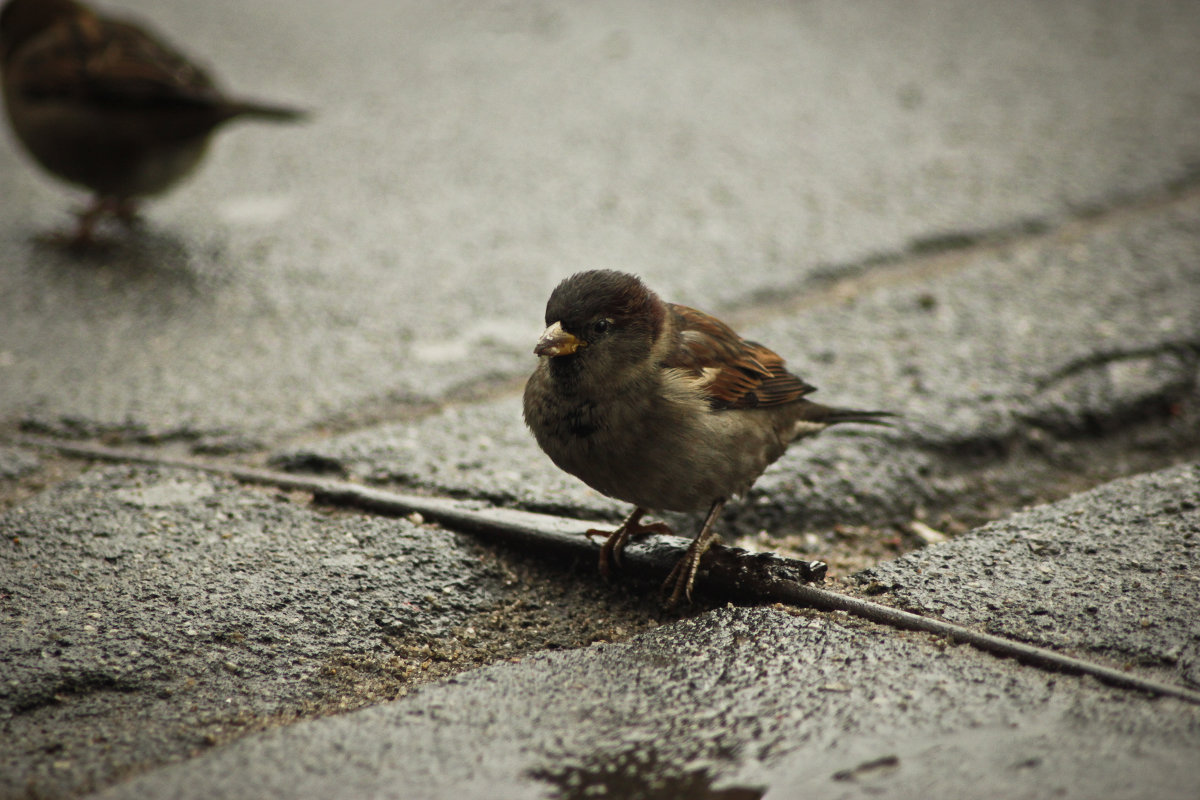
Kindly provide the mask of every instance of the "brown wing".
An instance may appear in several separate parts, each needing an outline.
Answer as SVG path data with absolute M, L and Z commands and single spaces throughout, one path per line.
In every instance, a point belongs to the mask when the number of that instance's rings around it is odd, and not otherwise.
M 113 107 L 200 106 L 222 102 L 209 75 L 181 55 L 132 24 L 82 14 L 51 27 L 21 48 L 14 66 L 18 69 L 20 90 L 29 96 L 65 98 Z
M 745 340 L 725 324 L 708 314 L 685 306 L 668 303 L 668 308 L 675 314 L 680 340 L 678 349 L 664 362 L 664 366 L 685 370 L 694 374 L 714 409 L 741 409 L 775 406 L 794 401 L 816 389 L 787 370 L 783 359 L 771 350 L 755 342 Z

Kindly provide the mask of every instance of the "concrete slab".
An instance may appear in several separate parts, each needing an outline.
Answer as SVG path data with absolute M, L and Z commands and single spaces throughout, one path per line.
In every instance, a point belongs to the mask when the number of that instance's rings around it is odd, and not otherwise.
M 313 798 L 344 794 L 385 798 L 600 796 L 782 798 L 875 796 L 916 797 L 970 795 L 983 783 L 995 797 L 1045 796 L 1064 789 L 1082 796 L 1187 798 L 1193 795 L 1197 770 L 1191 755 L 1200 744 L 1200 709 L 1175 702 L 1123 695 L 1093 683 L 1018 668 L 975 652 L 837 620 L 791 615 L 784 610 L 730 608 L 658 629 L 624 644 L 537 655 L 518 664 L 492 666 L 393 703 L 256 737 L 106 791 L 100 797 Z
M 28 474 L 40 468 L 40 461 L 34 453 L 24 449 L 8 447 L 0 447 L 0 480 L 11 480 Z
M 872 256 L 971 240 L 979 231 L 1027 230 L 1189 181 L 1200 158 L 1200 109 L 1192 78 L 1200 68 L 1200 9 L 1185 0 L 1158 0 L 1129 7 L 1102 2 L 989 6 L 963 2 L 759 5 L 750 10 L 695 3 L 446 8 L 419 3 L 189 4 L 126 0 L 105 5 L 141 13 L 214 68 L 231 89 L 312 107 L 312 123 L 289 129 L 242 126 L 223 135 L 196 179 L 149 208 L 146 234 L 90 258 L 75 258 L 33 243 L 29 237 L 62 221 L 66 194 L 33 172 L 8 137 L 0 156 L 0 321 L 0 420 L 34 418 L 52 427 L 192 438 L 216 434 L 268 437 L 360 411 L 364 403 L 401 407 L 521 373 L 548 287 L 570 270 L 603 265 L 637 270 L 678 300 L 715 308 L 805 284 L 809 277 L 857 269 Z
M 838 796 L 864 796 L 885 788 L 899 796 L 967 790 L 972 782 L 988 779 L 1002 796 L 1029 796 L 1032 786 L 1068 786 L 1090 795 L 1186 797 L 1198 774 L 1187 754 L 1200 744 L 1200 711 L 1172 700 L 1152 700 L 835 615 L 729 608 L 658 627 L 625 643 L 541 654 L 456 677 L 368 711 L 250 738 L 118 787 L 107 796 L 320 796 L 336 784 L 371 796 L 448 796 L 495 784 L 504 797 L 540 796 L 575 786 L 707 788 L 791 797 L 829 787 Z M 451 533 L 394 521 L 315 517 L 279 497 L 176 471 L 114 468 L 95 472 L 4 515 L 8 554 L 0 563 L 5 598 L 3 728 L 7 793 L 99 786 L 325 704 L 361 704 L 366 681 L 331 677 L 361 655 L 385 658 L 404 631 L 440 631 L 495 602 L 500 579 Z M 862 581 L 924 610 L 1173 680 L 1194 681 L 1196 645 L 1195 543 L 1200 535 L 1200 463 L 1105 486 L 874 570 Z
M 1190 464 L 1153 474 L 1117 481 L 1053 505 L 1032 509 L 945 543 L 933 546 L 865 571 L 857 578 L 891 603 L 1015 639 L 1105 659 L 1138 671 L 1158 672 L 1163 680 L 1200 687 L 1200 464 Z
M 504 575 L 464 536 L 400 520 L 324 517 L 300 508 L 278 493 L 241 489 L 226 481 L 185 472 L 115 468 L 95 471 L 0 516 L 4 552 L 0 557 L 0 786 L 0 797 L 66 795 L 279 721 L 372 701 L 370 669 L 355 666 L 375 659 L 377 669 L 416 670 L 432 656 L 405 654 L 401 639 L 437 643 L 504 598 Z

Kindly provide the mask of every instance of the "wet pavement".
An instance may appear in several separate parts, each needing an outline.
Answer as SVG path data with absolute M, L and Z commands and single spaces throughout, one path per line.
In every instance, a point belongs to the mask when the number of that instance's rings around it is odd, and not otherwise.
M 9 135 L 0 144 L 0 681 L 0 797 L 668 797 L 951 796 L 1193 797 L 1199 777 L 1200 706 L 1037 669 L 928 636 L 805 608 L 734 605 L 699 581 L 697 605 L 672 614 L 659 608 L 656 583 L 624 574 L 602 582 L 592 561 L 488 543 L 417 517 L 384 518 L 307 494 L 169 467 L 93 463 L 22 442 L 27 432 L 223 462 L 343 476 L 355 482 L 581 519 L 618 519 L 625 509 L 552 467 L 521 423 L 519 395 L 550 288 L 570 271 L 606 265 L 640 273 L 668 298 L 717 312 L 781 354 L 832 403 L 894 409 L 904 418 L 890 431 L 833 431 L 793 449 L 721 520 L 726 542 L 830 562 L 829 587 L 1193 690 L 1200 689 L 1200 99 L 1200 8 L 1193 3 L 753 5 L 529 4 L 462 8 L 382 3 L 191 6 L 123 2 L 209 64 L 231 90 L 312 108 L 307 125 L 226 130 L 193 180 L 148 206 L 144 226 L 85 256 L 50 245 L 39 235 L 68 225 L 73 194 L 33 170 Z

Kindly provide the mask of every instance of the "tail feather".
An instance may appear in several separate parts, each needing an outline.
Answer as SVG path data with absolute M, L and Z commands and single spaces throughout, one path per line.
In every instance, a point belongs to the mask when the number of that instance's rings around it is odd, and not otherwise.
M 233 101 L 229 105 L 230 116 L 243 116 L 267 121 L 284 122 L 301 121 L 308 117 L 309 113 L 304 110 L 291 107 L 251 101 Z
M 831 407 L 809 401 L 792 405 L 799 413 L 792 418 L 791 441 L 816 434 L 832 425 L 843 423 L 854 423 L 883 426 L 891 426 L 890 418 L 901 416 L 893 412 L 872 410 L 863 410 Z
M 825 407 L 826 413 L 822 421 L 829 425 L 848 422 L 886 426 L 892 426 L 891 418 L 896 418 L 902 415 L 893 412 L 873 410 L 862 410 Z

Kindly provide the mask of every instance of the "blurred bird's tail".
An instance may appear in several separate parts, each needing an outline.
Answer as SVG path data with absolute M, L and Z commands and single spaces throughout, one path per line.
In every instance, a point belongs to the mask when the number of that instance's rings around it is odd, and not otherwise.
M 229 103 L 228 118 L 243 117 L 275 122 L 289 122 L 302 121 L 308 117 L 309 113 L 304 110 L 291 107 L 252 101 L 233 101 Z

